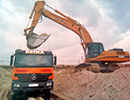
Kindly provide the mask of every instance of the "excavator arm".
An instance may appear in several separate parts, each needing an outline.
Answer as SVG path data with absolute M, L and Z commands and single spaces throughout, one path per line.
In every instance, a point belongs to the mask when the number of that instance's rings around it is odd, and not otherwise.
M 77 34 L 80 38 L 81 42 L 81 44 L 84 50 L 85 50 L 86 45 L 91 42 L 93 42 L 93 41 L 90 35 L 83 25 L 80 24 L 80 23 L 73 19 L 65 15 L 59 11 L 55 9 L 54 9 L 45 3 L 45 1 L 36 1 L 30 16 L 29 18 L 31 19 L 33 17 L 32 24 L 31 22 L 31 27 L 24 29 L 24 33 L 25 31 L 24 36 L 25 34 L 28 38 L 29 37 L 35 28 L 38 22 L 42 15 L 46 17 L 47 18 L 48 18 L 61 25 L 71 30 Z M 57 14 L 53 13 L 43 7 L 46 6 L 50 8 L 56 12 Z M 29 30 L 29 33 L 26 32 Z M 33 13 L 34 14 L 34 18 L 33 15 Z M 57 15 L 58 13 L 60 15 Z M 38 37 L 40 37 L 39 35 Z

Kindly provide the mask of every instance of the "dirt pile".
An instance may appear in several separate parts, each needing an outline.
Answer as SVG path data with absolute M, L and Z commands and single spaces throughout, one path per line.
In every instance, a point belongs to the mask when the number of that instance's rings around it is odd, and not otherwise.
M 5 100 L 7 99 L 7 95 L 9 90 L 11 86 L 11 80 L 12 72 L 12 68 L 8 66 L 0 66 L 0 99 Z
M 130 68 L 129 64 L 128 66 L 121 65 L 119 69 L 114 71 L 115 72 L 107 73 L 94 73 L 90 71 L 84 70 L 75 73 L 74 71 L 75 71 L 74 67 L 70 68 L 66 68 L 64 67 L 59 70 L 55 70 L 54 87 L 54 93 L 60 97 L 66 99 L 74 99 L 97 100 L 110 100 L 114 99 L 123 100 L 129 100 L 130 98 Z

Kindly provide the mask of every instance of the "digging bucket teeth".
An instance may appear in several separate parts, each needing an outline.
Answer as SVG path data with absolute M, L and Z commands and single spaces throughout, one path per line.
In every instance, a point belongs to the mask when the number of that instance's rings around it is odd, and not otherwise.
M 27 46 L 29 49 L 33 49 L 37 48 L 42 44 L 48 39 L 50 35 L 48 35 L 45 33 L 44 33 L 40 35 L 37 34 L 31 31 L 30 30 L 29 34 L 26 35 L 27 42 Z

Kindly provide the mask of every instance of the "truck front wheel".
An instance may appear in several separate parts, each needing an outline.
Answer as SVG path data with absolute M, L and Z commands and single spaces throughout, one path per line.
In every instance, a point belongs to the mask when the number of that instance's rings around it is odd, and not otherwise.
M 42 97 L 46 100 L 50 100 L 51 95 L 50 90 L 45 90 L 44 93 L 44 97 Z
M 16 91 L 12 92 L 14 91 L 9 91 L 7 98 L 8 96 L 8 100 L 23 100 L 22 96 L 22 92 L 20 91 Z

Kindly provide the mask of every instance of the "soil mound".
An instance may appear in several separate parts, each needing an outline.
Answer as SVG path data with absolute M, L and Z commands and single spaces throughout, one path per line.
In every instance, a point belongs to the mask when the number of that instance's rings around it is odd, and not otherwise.
M 11 80 L 12 72 L 12 68 L 7 66 L 0 66 L 0 99 L 3 100 L 7 100 L 7 95 L 11 87 Z
M 122 100 L 129 100 L 130 98 L 130 66 L 128 65 L 129 66 L 122 65 L 119 69 L 114 71 L 115 72 L 107 73 L 96 73 L 89 71 L 85 70 L 75 73 L 74 68 L 75 67 L 69 68 L 64 68 L 59 70 L 55 70 L 54 87 L 54 93 L 62 98 L 67 99 L 76 99 L 93 100 L 111 100 L 115 99 Z

